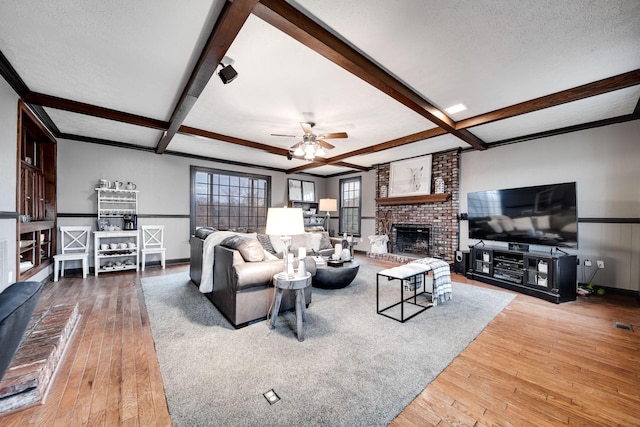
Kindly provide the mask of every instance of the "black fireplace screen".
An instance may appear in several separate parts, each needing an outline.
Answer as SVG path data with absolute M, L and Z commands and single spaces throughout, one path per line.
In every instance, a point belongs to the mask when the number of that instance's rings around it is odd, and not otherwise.
M 397 224 L 392 227 L 392 242 L 393 240 L 392 252 L 398 254 L 405 254 L 444 258 L 445 254 L 445 229 L 441 227 L 436 227 L 429 225 L 403 225 Z

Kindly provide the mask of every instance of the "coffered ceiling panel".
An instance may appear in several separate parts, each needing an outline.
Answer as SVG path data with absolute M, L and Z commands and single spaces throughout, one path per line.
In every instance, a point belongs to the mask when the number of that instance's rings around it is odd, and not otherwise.
M 149 148 L 155 148 L 156 143 L 163 132 L 157 130 L 114 121 L 50 108 L 44 108 L 49 116 L 54 122 L 62 134 L 76 135 L 103 140 L 134 145 Z
M 561 105 L 472 128 L 470 130 L 487 142 L 493 142 L 511 138 L 515 135 L 527 135 L 579 124 L 632 114 L 640 96 L 640 85 L 629 88 Z
M 210 31 L 224 1 L 189 0 L 188 4 L 171 0 L 44 1 L 32 0 L 0 1 L 1 30 L 0 49 L 27 85 L 33 91 L 164 120 L 168 118 Z

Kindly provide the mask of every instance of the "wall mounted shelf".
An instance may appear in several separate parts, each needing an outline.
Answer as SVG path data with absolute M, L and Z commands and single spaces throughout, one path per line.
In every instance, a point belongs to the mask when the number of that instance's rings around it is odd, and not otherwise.
M 376 198 L 375 200 L 377 204 L 382 205 L 399 205 L 412 204 L 435 203 L 445 202 L 450 199 L 450 194 L 446 193 L 439 194 L 430 194 L 414 196 L 386 197 L 388 198 Z

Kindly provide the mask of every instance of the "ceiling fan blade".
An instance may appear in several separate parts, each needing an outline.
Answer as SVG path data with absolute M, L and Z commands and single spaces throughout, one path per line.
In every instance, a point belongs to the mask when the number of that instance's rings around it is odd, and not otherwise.
M 277 134 L 271 134 L 271 136 L 275 136 L 288 137 L 296 137 L 296 138 L 300 136 L 293 135 Z
M 316 139 L 316 143 L 326 149 L 331 149 L 335 148 L 335 146 L 327 142 L 322 140 Z
M 342 138 L 348 138 L 348 134 L 345 132 L 338 132 L 336 133 L 331 133 L 319 135 L 317 138 L 331 139 Z
M 300 124 L 305 134 L 309 134 L 312 133 L 312 128 L 314 124 L 312 123 L 304 122 L 300 122 Z
M 295 149 L 300 146 L 304 144 L 304 141 L 301 141 L 296 144 L 290 147 L 290 149 Z

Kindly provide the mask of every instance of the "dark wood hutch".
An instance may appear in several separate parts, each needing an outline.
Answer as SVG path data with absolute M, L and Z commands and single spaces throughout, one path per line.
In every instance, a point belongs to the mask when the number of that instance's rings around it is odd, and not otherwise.
M 51 264 L 56 253 L 56 218 L 57 210 L 56 205 L 57 149 L 56 140 L 24 103 L 18 101 L 17 166 L 16 204 L 19 216 L 17 226 L 16 253 L 18 254 L 16 262 L 18 280 L 23 281 L 28 279 Z

